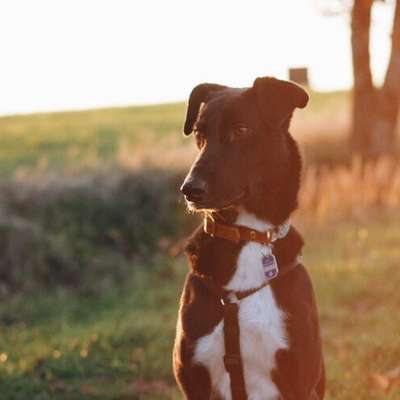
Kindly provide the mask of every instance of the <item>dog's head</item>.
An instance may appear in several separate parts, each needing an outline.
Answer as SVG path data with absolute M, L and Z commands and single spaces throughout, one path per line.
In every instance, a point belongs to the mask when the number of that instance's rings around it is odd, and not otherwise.
M 184 181 L 181 188 L 190 209 L 194 211 L 209 210 L 220 210 L 235 206 L 244 206 L 250 211 L 267 214 L 276 213 L 268 216 L 272 223 L 286 217 L 282 214 L 292 211 L 296 204 L 300 170 L 300 158 L 294 142 L 288 132 L 289 123 L 295 107 L 304 108 L 308 101 L 308 96 L 304 89 L 291 82 L 266 77 L 256 79 L 251 88 L 234 88 L 213 84 L 201 84 L 195 87 L 190 95 L 184 129 L 186 135 L 194 133 L 199 152 Z M 288 210 L 277 211 L 278 203 L 288 202 Z

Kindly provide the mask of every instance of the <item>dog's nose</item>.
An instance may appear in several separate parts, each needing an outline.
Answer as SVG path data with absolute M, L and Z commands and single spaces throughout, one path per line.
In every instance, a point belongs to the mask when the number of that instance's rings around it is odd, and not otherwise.
M 208 191 L 208 186 L 207 184 L 204 180 L 196 178 L 198 179 L 189 179 L 184 181 L 180 189 L 181 191 L 186 197 L 189 201 L 201 201 L 207 193 Z

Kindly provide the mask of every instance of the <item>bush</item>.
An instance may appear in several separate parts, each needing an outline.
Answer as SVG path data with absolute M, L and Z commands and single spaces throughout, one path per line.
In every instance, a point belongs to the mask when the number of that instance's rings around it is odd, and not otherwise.
M 178 202 L 178 189 L 182 176 L 177 172 L 152 169 L 131 172 L 121 169 L 87 173 L 76 176 L 63 174 L 14 179 L 2 183 L 0 205 L 0 294 L 39 286 L 43 287 L 63 285 L 90 290 L 100 287 L 110 281 L 123 281 L 129 273 L 133 260 L 151 259 L 161 238 L 176 238 L 184 224 L 184 213 Z

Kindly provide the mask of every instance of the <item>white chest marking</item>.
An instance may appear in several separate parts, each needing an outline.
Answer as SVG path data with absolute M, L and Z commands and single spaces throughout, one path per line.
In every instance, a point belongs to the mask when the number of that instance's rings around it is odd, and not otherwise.
M 288 347 L 285 329 L 285 314 L 279 309 L 270 286 L 266 287 L 241 301 L 239 307 L 240 342 L 242 359 L 248 400 L 273 400 L 278 398 L 279 392 L 272 380 L 270 374 L 275 365 L 275 355 L 277 351 Z M 230 381 L 223 363 L 224 349 L 223 324 L 222 320 L 211 333 L 199 339 L 195 347 L 194 361 L 207 367 L 210 373 L 212 387 L 224 400 L 231 400 Z M 225 288 L 231 290 L 239 291 L 259 287 L 264 283 L 265 278 L 261 260 L 262 256 L 263 245 L 251 241 L 243 247 L 238 258 L 235 274 Z M 241 211 L 235 224 L 245 225 L 254 229 L 263 230 L 272 227 L 268 223 L 258 220 L 252 215 L 244 211 Z

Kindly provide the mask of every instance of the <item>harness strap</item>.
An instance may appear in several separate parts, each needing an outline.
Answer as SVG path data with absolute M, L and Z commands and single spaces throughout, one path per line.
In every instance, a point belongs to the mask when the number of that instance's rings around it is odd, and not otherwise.
M 230 377 L 230 383 L 232 400 L 247 400 L 247 396 L 244 375 L 240 346 L 240 332 L 238 314 L 238 303 L 225 303 L 224 308 L 224 339 L 225 345 L 224 366 Z
M 225 348 L 224 363 L 225 368 L 230 378 L 230 383 L 232 400 L 247 400 L 247 396 L 240 345 L 239 307 L 239 301 L 255 293 L 265 287 L 270 281 L 266 281 L 262 286 L 244 291 L 228 291 L 222 287 L 209 276 L 201 274 L 195 271 L 191 271 L 216 297 L 220 299 L 223 309 L 224 328 L 223 328 Z M 285 276 L 298 266 L 298 257 L 296 256 L 294 260 L 280 270 L 279 275 L 274 279 L 279 279 Z

